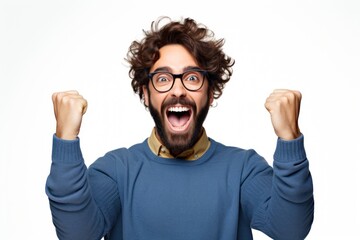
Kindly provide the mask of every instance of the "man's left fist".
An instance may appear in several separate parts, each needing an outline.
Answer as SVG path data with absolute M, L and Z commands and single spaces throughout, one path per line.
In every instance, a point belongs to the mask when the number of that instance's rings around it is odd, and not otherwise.
M 300 92 L 295 90 L 279 89 L 275 89 L 266 100 L 265 105 L 271 116 L 272 125 L 277 136 L 284 140 L 291 140 L 299 137 L 301 134 L 298 124 L 298 120 L 300 109 L 300 105 L 302 96 Z

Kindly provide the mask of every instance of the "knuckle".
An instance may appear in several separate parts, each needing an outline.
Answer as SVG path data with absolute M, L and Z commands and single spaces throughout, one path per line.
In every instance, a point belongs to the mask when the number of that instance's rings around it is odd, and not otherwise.
M 60 102 L 62 98 L 63 94 L 60 92 L 55 93 L 53 94 L 53 98 L 54 102 Z
M 287 94 L 288 100 L 293 101 L 296 97 L 295 93 L 294 92 L 290 92 Z
M 280 104 L 282 102 L 288 102 L 290 98 L 291 100 L 292 96 L 290 96 L 287 94 L 282 96 L 281 96 L 279 100 Z

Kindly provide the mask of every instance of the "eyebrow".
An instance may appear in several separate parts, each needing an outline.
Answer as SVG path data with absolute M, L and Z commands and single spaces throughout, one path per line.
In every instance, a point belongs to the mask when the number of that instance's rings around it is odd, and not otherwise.
M 160 67 L 156 69 L 152 72 L 172 72 L 172 69 L 169 67 Z M 201 70 L 201 68 L 197 66 L 186 66 L 188 67 L 184 67 L 183 69 L 184 73 L 185 71 L 194 70 Z

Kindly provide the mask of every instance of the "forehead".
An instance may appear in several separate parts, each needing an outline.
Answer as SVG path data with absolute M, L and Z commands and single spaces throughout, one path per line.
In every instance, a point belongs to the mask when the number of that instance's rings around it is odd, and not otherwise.
M 198 67 L 198 65 L 195 59 L 189 51 L 181 45 L 177 44 L 172 44 L 170 45 L 166 45 L 161 48 L 160 47 L 159 54 L 160 52 L 160 57 L 155 63 L 152 67 L 151 70 L 152 71 L 159 68 L 166 68 L 173 71 L 174 72 L 181 72 L 186 68 L 190 66 L 194 67 Z

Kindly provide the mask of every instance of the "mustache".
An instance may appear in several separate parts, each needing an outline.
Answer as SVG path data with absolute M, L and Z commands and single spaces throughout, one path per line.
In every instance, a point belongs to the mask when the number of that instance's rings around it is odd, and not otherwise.
M 163 111 L 169 106 L 175 105 L 177 104 L 189 106 L 196 112 L 196 104 L 192 101 L 186 98 L 178 97 L 174 98 L 170 98 L 163 103 L 161 108 L 161 112 L 165 112 Z

